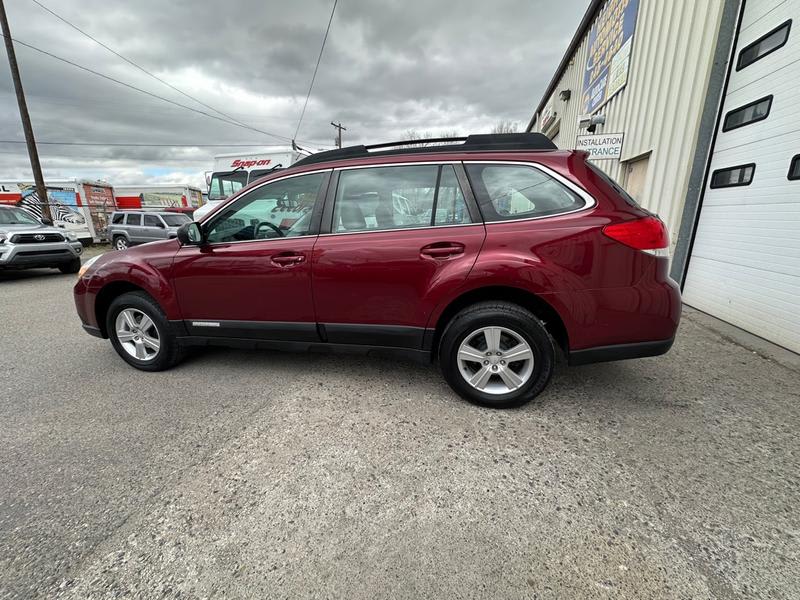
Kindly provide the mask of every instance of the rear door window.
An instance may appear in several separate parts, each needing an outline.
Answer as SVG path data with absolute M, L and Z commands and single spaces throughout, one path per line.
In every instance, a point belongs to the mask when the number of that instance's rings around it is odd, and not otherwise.
M 333 214 L 333 232 L 376 231 L 471 223 L 464 197 L 457 180 L 454 167 L 449 165 L 417 165 L 382 167 L 346 170 L 340 172 Z
M 532 166 L 505 164 L 467 164 L 465 166 L 480 206 L 485 221 L 491 222 L 551 216 L 576 210 L 584 206 L 585 202 L 583 198 L 543 171 Z
M 141 226 L 142 220 L 142 214 L 130 213 L 127 216 L 126 224 L 130 226 Z

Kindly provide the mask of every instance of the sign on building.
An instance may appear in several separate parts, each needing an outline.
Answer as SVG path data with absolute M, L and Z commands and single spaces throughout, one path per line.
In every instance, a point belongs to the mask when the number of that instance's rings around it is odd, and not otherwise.
M 584 114 L 590 114 L 602 106 L 626 85 L 631 57 L 631 53 L 639 6 L 639 0 L 608 0 L 596 19 L 589 34 L 587 61 L 584 76 L 582 99 Z
M 576 141 L 576 150 L 581 150 L 589 153 L 589 158 L 594 160 L 603 159 L 620 159 L 621 155 L 624 136 L 624 133 L 611 133 L 608 134 L 578 135 Z

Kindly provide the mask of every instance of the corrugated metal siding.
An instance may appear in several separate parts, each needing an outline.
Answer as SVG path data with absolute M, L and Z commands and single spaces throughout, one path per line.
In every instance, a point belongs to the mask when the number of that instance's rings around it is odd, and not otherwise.
M 606 124 L 597 127 L 597 133 L 625 132 L 622 160 L 597 160 L 598 165 L 624 186 L 623 162 L 651 152 L 648 172 L 641 204 L 660 215 L 667 224 L 675 243 L 687 187 L 723 6 L 723 0 L 641 0 L 627 86 L 597 112 L 606 116 Z M 573 149 L 581 113 L 581 94 L 588 47 L 588 34 L 579 46 L 550 99 L 560 121 L 559 147 Z M 572 98 L 565 103 L 558 98 L 559 91 L 572 89 Z

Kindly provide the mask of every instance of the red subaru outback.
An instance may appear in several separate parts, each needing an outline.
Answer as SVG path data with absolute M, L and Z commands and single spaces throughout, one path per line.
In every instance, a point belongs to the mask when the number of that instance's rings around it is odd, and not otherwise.
M 185 224 L 177 238 L 104 255 L 86 264 L 74 290 L 77 310 L 87 333 L 109 339 L 117 352 L 129 365 L 151 372 L 176 365 L 186 346 L 217 344 L 276 349 L 387 353 L 437 361 L 451 388 L 468 400 L 492 407 L 510 407 L 531 400 L 546 387 L 559 349 L 572 364 L 660 355 L 672 346 L 682 305 L 677 285 L 667 276 L 669 237 L 661 220 L 636 205 L 626 193 L 587 161 L 584 152 L 560 151 L 540 134 L 475 135 L 429 147 L 360 146 L 316 154 L 244 188 L 198 223 Z

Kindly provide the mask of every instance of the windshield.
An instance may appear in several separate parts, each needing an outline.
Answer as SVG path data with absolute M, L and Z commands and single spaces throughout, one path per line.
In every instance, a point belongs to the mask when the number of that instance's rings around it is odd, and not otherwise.
M 191 222 L 191 220 L 187 215 L 183 214 L 175 213 L 177 214 L 162 214 L 161 216 L 164 222 L 170 227 L 179 227 L 188 222 Z
M 209 200 L 223 200 L 239 190 L 247 184 L 248 178 L 248 172 L 243 170 L 213 173 L 209 191 Z
M 5 208 L 0 209 L 0 225 L 26 225 L 30 224 L 35 225 L 40 225 L 40 222 L 28 213 L 23 210 L 16 208 Z

